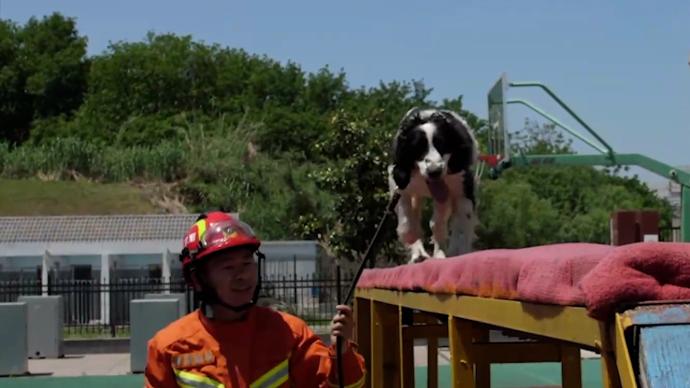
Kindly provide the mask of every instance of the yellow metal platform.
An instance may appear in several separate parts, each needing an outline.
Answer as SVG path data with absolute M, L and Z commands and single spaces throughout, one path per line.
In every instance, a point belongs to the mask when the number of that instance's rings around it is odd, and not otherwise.
M 581 366 L 580 349 L 593 350 L 601 355 L 604 387 L 638 387 L 639 366 L 631 361 L 631 346 L 636 322 L 628 311 L 617 314 L 608 322 L 602 322 L 589 317 L 585 308 L 529 303 L 517 301 L 454 295 L 358 288 L 355 293 L 356 339 L 367 363 L 368 376 L 367 387 L 413 387 L 414 381 L 413 340 L 426 337 L 428 345 L 428 387 L 437 387 L 437 361 L 438 339 L 447 338 L 451 357 L 452 380 L 455 387 L 490 387 L 490 363 L 560 362 L 562 367 L 562 386 L 566 388 L 581 387 Z M 490 342 L 489 330 L 498 330 L 530 340 L 510 342 Z

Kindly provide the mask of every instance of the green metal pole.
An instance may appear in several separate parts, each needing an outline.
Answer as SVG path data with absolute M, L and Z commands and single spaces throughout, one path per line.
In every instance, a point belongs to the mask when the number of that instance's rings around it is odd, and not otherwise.
M 561 122 L 553 116 L 549 114 L 540 108 L 529 102 L 525 100 L 519 99 L 514 99 L 506 101 L 507 104 L 521 104 L 526 106 L 550 121 L 556 125 L 562 128 L 571 134 L 592 147 L 598 151 L 606 154 L 607 150 L 595 144 L 591 141 L 583 136 L 578 132 L 572 129 Z
M 607 166 L 636 165 L 680 184 L 681 188 L 681 241 L 690 242 L 690 173 L 675 168 L 669 165 L 640 154 L 616 154 L 608 143 L 602 138 L 553 92 L 545 85 L 539 82 L 510 82 L 509 87 L 538 87 L 545 91 L 551 97 L 606 148 L 608 154 L 594 155 L 517 155 L 507 160 L 501 161 L 498 166 L 491 170 L 492 176 L 497 177 L 501 171 L 514 165 L 518 166 L 533 165 L 572 165 L 587 166 L 598 165 Z M 605 151 L 588 140 L 575 131 L 566 126 L 552 116 L 528 102 L 519 98 L 505 102 L 511 104 L 517 103 L 525 105 L 599 151 L 605 154 Z
M 609 153 L 613 159 L 614 152 L 611 146 L 605 141 L 586 123 L 568 106 L 552 91 L 545 85 L 539 82 L 511 82 L 510 85 L 512 87 L 538 87 L 544 90 L 548 94 L 564 109 L 576 120 L 592 134 L 601 144 L 605 146 Z
M 537 165 L 563 165 L 586 166 L 598 165 L 605 166 L 628 165 L 636 165 L 656 174 L 685 186 L 690 186 L 690 173 L 675 168 L 662 162 L 657 161 L 644 155 L 638 154 L 616 154 L 616 163 L 612 162 L 607 154 L 546 154 L 544 155 L 516 155 L 512 157 L 511 164 L 516 166 Z
M 681 184 L 681 241 L 690 242 L 690 173 L 675 168 L 671 166 L 640 154 L 616 154 L 616 163 L 612 162 L 607 155 L 580 155 L 574 154 L 560 155 L 547 155 L 515 155 L 510 161 L 508 165 L 500 165 L 496 173 L 499 173 L 503 169 L 513 166 L 556 165 L 587 166 L 599 165 L 604 166 L 629 165 L 636 165 L 656 174 Z
M 681 241 L 686 242 L 690 242 L 690 186 L 686 185 L 682 185 L 681 188 Z

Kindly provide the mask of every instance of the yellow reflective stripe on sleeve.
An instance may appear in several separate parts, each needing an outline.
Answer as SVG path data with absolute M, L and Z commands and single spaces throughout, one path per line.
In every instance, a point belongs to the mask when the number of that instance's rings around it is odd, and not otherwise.
M 223 384 L 217 381 L 205 376 L 198 374 L 181 370 L 174 369 L 174 373 L 177 381 L 180 386 L 184 388 L 225 388 Z
M 278 387 L 288 381 L 289 375 L 289 358 L 288 358 L 266 373 L 251 384 L 249 388 L 274 388 Z
M 365 382 L 366 373 L 364 373 L 361 379 L 349 385 L 346 385 L 345 388 L 360 388 L 364 386 Z M 340 386 L 329 381 L 329 386 L 336 388 Z

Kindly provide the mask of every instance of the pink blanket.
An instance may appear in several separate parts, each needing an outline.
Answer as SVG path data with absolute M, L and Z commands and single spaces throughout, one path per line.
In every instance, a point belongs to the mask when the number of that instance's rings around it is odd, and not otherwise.
M 558 244 L 520 249 L 502 249 L 481 251 L 446 259 L 430 260 L 420 264 L 404 265 L 391 268 L 366 270 L 359 281 L 358 287 L 460 294 L 559 305 L 586 306 L 591 317 L 604 320 L 620 303 L 668 299 L 690 299 L 690 243 L 653 243 L 649 242 L 617 247 L 597 244 L 581 243 Z

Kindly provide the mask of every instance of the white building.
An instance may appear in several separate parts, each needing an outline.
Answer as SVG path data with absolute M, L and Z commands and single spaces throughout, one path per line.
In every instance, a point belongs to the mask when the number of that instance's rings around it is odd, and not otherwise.
M 651 186 L 656 192 L 659 197 L 668 200 L 671 205 L 673 210 L 672 219 L 672 228 L 668 232 L 669 234 L 666 238 L 670 241 L 680 241 L 681 237 L 680 235 L 681 217 L 681 186 L 677 183 L 671 180 L 661 181 L 651 185 Z M 677 168 L 690 173 L 690 166 L 681 166 Z
M 180 282 L 182 277 L 179 255 L 184 234 L 197 218 L 199 214 L 180 214 L 176 215 L 135 215 L 0 217 L 0 281 L 24 280 L 40 282 L 41 292 L 47 295 L 50 284 L 58 284 L 62 281 L 82 280 L 111 285 L 124 282 L 128 279 L 160 279 L 166 293 L 171 282 Z M 321 252 L 317 241 L 263 241 L 261 250 L 267 255 L 266 264 L 263 269 L 268 278 L 294 277 L 303 278 L 318 271 Z M 99 299 L 92 302 L 99 321 L 108 321 L 111 292 L 104 292 Z
M 196 219 L 198 214 L 182 214 L 178 215 L 144 215 L 0 217 L 0 279 L 40 279 L 47 281 L 48 277 L 69 280 L 97 280 L 107 284 L 111 279 L 133 278 L 160 278 L 166 280 L 181 278 L 179 258 L 183 235 Z M 317 260 L 322 254 L 317 241 L 263 241 L 261 250 L 268 256 L 265 271 L 270 276 L 293 275 L 304 276 L 318 272 Z
M 177 266 L 177 256 L 181 246 L 181 237 L 198 216 L 194 214 L 177 215 L 134 215 L 76 216 L 0 217 L 0 271 L 7 276 L 27 278 L 40 274 L 45 283 L 50 275 L 56 279 L 95 280 L 107 283 L 114 278 L 133 277 L 155 277 L 170 278 L 172 269 Z

